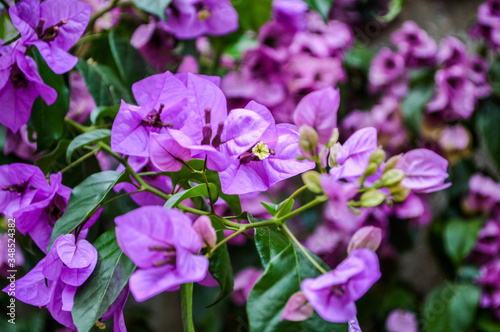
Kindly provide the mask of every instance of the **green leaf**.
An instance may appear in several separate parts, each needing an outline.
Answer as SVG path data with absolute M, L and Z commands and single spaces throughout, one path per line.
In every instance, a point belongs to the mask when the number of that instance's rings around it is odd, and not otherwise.
M 89 92 L 92 96 L 97 106 L 111 106 L 120 104 L 122 99 L 129 104 L 134 102 L 129 90 L 124 87 L 120 80 L 115 74 L 112 69 L 104 65 L 99 64 L 90 60 L 86 61 L 79 59 L 76 67 L 82 76 L 84 80 Z
M 66 157 L 68 164 L 71 160 L 71 157 L 74 151 L 79 148 L 87 144 L 91 145 L 105 139 L 109 138 L 111 135 L 111 130 L 107 129 L 98 129 L 88 132 L 84 133 L 78 136 L 72 140 L 67 149 L 66 153 Z
M 460 220 L 459 219 L 448 222 L 443 233 L 443 239 L 446 253 L 451 258 L 455 265 L 459 265 L 468 255 L 472 250 L 476 244 L 479 231 L 482 226 L 482 220 Z
M 479 331 L 484 332 L 500 332 L 500 323 L 492 313 L 488 312 L 483 312 L 478 315 L 477 325 L 479 329 Z
M 180 285 L 181 295 L 181 301 L 182 317 L 184 332 L 195 332 L 193 320 L 192 308 L 193 300 L 193 283 L 189 283 Z
M 37 151 L 42 151 L 51 147 L 62 138 L 64 131 L 64 119 L 69 107 L 69 90 L 65 83 L 62 75 L 55 74 L 48 66 L 36 48 L 31 48 L 31 53 L 37 65 L 39 73 L 45 83 L 55 89 L 57 93 L 57 100 L 50 106 L 39 96 L 35 101 L 32 107 L 30 119 L 28 124 L 37 134 Z
M 490 82 L 493 92 L 498 96 L 500 96 L 500 57 L 497 57 L 493 63 L 491 64 L 489 74 Z
M 112 123 L 118 113 L 120 106 L 121 105 L 114 105 L 116 106 L 105 107 L 101 106 L 94 109 L 90 115 L 90 119 L 93 125 L 106 123 L 105 119 L 107 118 L 110 119 L 109 123 Z
M 316 11 L 322 16 L 325 21 L 328 19 L 328 15 L 333 4 L 333 0 L 302 0 L 307 3 L 310 9 L 312 9 Z
M 148 76 L 155 74 L 154 70 L 150 66 L 144 59 L 140 53 L 131 45 L 130 41 L 132 34 L 120 32 L 121 31 L 114 29 L 109 32 L 109 42 L 111 51 L 121 77 L 122 82 L 124 82 L 126 86 L 130 88 L 134 83 L 139 81 Z M 140 0 L 141 3 L 146 3 L 147 1 Z
M 282 202 L 278 204 L 269 203 L 261 202 L 261 203 L 272 216 L 275 216 L 276 214 L 282 206 L 286 203 L 288 203 L 286 205 L 281 212 L 280 215 L 285 215 L 289 213 L 292 209 L 294 204 L 294 200 L 293 199 L 289 201 L 285 200 Z
M 98 253 L 98 260 L 95 269 L 90 277 L 83 285 L 79 287 L 75 296 L 72 314 L 75 325 L 79 331 L 89 331 L 95 323 L 106 311 L 115 300 L 128 282 L 130 275 L 135 271 L 135 265 L 122 251 L 119 247 L 116 238 L 114 229 L 104 233 L 93 243 Z
M 63 215 L 55 224 L 52 232 L 50 247 L 57 237 L 63 234 L 69 234 L 84 220 L 89 217 L 90 213 L 100 204 L 107 194 L 119 180 L 121 173 L 114 171 L 105 171 L 93 174 L 87 178 L 73 189 L 66 209 Z
M 60 157 L 64 155 L 70 143 L 70 140 L 61 140 L 53 151 L 41 157 L 35 161 L 35 165 L 41 169 L 44 174 L 49 174 L 52 170 L 56 169 L 57 171 L 60 170 L 60 165 L 57 161 Z
M 209 196 L 206 184 L 200 184 L 194 187 L 180 192 L 176 194 L 169 198 L 167 202 L 165 203 L 164 207 L 169 208 L 174 208 L 178 206 L 181 202 L 187 199 L 197 197 L 204 197 L 209 198 Z M 209 182 L 208 186 L 210 190 L 211 198 L 212 201 L 216 201 L 218 196 L 218 191 L 215 185 Z
M 312 317 L 305 321 L 299 322 L 293 322 L 280 319 L 284 308 L 290 296 L 300 290 L 300 284 L 304 279 L 317 277 L 321 274 L 307 259 L 302 253 L 299 253 L 294 245 L 289 244 L 281 253 L 273 258 L 269 263 L 264 273 L 254 286 L 250 294 L 247 305 L 247 312 L 251 331 L 268 332 L 291 331 L 301 331 L 330 332 L 340 331 L 347 332 L 347 324 L 334 324 L 327 322 L 322 319 L 315 313 Z
M 259 31 L 260 27 L 265 23 L 269 21 L 271 17 L 272 4 L 272 0 L 255 0 L 251 1 L 243 0 L 233 2 L 234 7 L 238 13 L 239 21 L 239 25 L 241 29 L 248 30 Z
M 388 13 L 383 16 L 381 16 L 377 19 L 382 22 L 390 22 L 393 20 L 398 16 L 402 9 L 405 2 L 405 0 L 390 0 L 389 4 L 389 8 Z
M 497 168 L 500 169 L 500 130 L 498 130 L 500 123 L 500 103 L 492 99 L 489 99 L 484 102 L 483 107 L 479 110 L 476 122 L 478 131 L 484 142 L 488 150 L 490 155 L 496 164 Z
M 410 92 L 403 101 L 402 106 L 406 124 L 409 128 L 415 134 L 419 133 L 422 122 L 424 110 L 425 107 L 432 97 L 434 93 L 434 85 L 418 85 L 410 91 Z
M 166 9 L 168 6 L 172 1 L 173 0 L 132 0 L 137 7 L 147 12 L 155 15 L 158 16 L 164 20 L 166 20 L 167 19 L 166 14 Z
M 262 264 L 265 269 L 270 261 L 277 255 L 285 248 L 290 244 L 290 241 L 282 229 L 276 226 L 272 226 L 268 227 L 259 227 L 255 228 L 255 233 L 254 238 L 256 247 Z M 249 221 L 252 223 L 257 222 L 254 218 L 249 215 Z
M 424 316 L 426 328 L 425 332 L 466 332 L 470 331 L 471 326 L 474 320 L 478 305 L 481 292 L 478 286 L 469 284 L 450 284 L 442 286 L 430 293 L 426 300 L 424 311 Z
M 220 288 L 220 292 L 215 301 L 208 306 L 212 306 L 218 303 L 227 296 L 232 293 L 234 285 L 233 272 L 228 250 L 226 244 L 224 244 L 213 253 L 209 259 L 209 271 L 212 276 L 219 284 Z M 213 220 L 218 217 L 211 216 L 212 223 L 217 232 L 217 242 L 224 240 L 224 234 L 222 230 L 222 226 L 218 220 Z

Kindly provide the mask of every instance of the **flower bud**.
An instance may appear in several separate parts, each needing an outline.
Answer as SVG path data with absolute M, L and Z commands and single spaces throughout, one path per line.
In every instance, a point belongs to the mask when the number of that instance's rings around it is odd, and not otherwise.
M 214 247 L 217 242 L 217 237 L 216 232 L 212 225 L 210 218 L 204 215 L 198 218 L 193 224 L 193 228 L 200 237 L 203 243 L 202 247 Z
M 313 128 L 307 125 L 302 125 L 299 129 L 299 142 L 301 150 L 304 154 L 312 154 L 317 148 L 318 144 L 318 140 L 319 140 L 317 131 Z
M 405 200 L 408 196 L 410 192 L 410 189 L 406 187 L 404 187 L 401 183 L 396 186 L 390 188 L 391 195 L 394 202 L 401 202 Z
M 302 321 L 306 320 L 312 316 L 314 310 L 312 306 L 302 292 L 299 291 L 291 296 L 285 306 L 281 319 L 292 321 Z
M 328 163 L 330 167 L 334 167 L 337 166 L 336 157 L 336 156 L 340 150 L 341 146 L 341 144 L 337 142 L 330 148 L 329 154 Z
M 388 159 L 386 163 L 384 168 L 384 172 L 389 171 L 387 170 L 393 169 L 401 158 L 403 154 L 399 154 L 399 155 L 394 156 Z
M 311 191 L 315 193 L 321 193 L 322 189 L 320 183 L 320 175 L 318 172 L 314 171 L 308 171 L 302 174 L 302 178 L 304 183 L 308 188 Z
M 370 189 L 361 195 L 360 202 L 362 207 L 373 207 L 377 206 L 381 204 L 385 201 L 386 197 L 386 195 L 380 191 L 375 189 Z
M 385 152 L 380 148 L 379 148 L 373 152 L 370 156 L 369 163 L 365 172 L 364 175 L 368 176 L 374 174 L 378 168 L 382 163 L 385 159 Z
M 390 169 L 383 174 L 381 178 L 382 186 L 385 187 L 392 187 L 400 183 L 403 179 L 405 175 L 403 171 L 398 169 Z
M 339 136 L 339 132 L 338 128 L 334 128 L 332 132 L 332 133 L 331 137 L 327 144 L 328 147 L 330 147 L 337 143 Z
M 367 226 L 361 228 L 354 234 L 349 243 L 347 251 L 349 255 L 353 250 L 361 248 L 367 248 L 373 251 L 376 251 L 380 245 L 382 238 L 382 231 L 379 227 Z

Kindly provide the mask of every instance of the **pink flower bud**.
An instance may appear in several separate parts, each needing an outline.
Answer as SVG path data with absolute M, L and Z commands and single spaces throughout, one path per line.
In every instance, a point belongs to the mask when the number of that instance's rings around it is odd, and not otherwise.
M 361 228 L 354 234 L 349 243 L 347 251 L 349 254 L 356 249 L 363 248 L 367 248 L 371 250 L 376 251 L 380 245 L 382 238 L 382 230 L 379 228 L 371 226 L 367 226 Z
M 291 296 L 288 301 L 284 309 L 281 319 L 292 321 L 303 321 L 307 319 L 312 316 L 313 312 L 313 308 L 312 306 L 302 292 L 299 291 Z
M 211 221 L 209 217 L 204 215 L 199 217 L 194 223 L 193 228 L 200 237 L 203 243 L 203 247 L 214 247 L 217 242 L 217 237 L 216 232 L 212 225 Z

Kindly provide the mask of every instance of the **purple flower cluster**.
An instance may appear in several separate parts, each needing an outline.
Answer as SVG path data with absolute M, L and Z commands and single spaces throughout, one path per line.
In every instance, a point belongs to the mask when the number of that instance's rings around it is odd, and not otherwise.
M 370 91 L 374 93 L 381 93 L 385 96 L 390 96 L 401 99 L 407 95 L 409 83 L 410 69 L 428 67 L 438 67 L 435 77 L 436 85 L 436 92 L 433 98 L 427 106 L 427 112 L 432 113 L 437 113 L 446 120 L 467 119 L 472 115 L 476 101 L 489 95 L 491 90 L 488 80 L 488 66 L 486 60 L 479 56 L 469 56 L 465 46 L 461 41 L 454 37 L 449 36 L 442 41 L 439 48 L 434 40 L 430 37 L 412 21 L 406 21 L 401 28 L 392 35 L 391 40 L 397 49 L 396 53 L 388 48 L 383 48 L 373 60 L 371 66 L 369 74 L 369 83 Z
M 25 54 L 27 47 L 35 46 L 49 67 L 58 75 L 70 71 L 75 65 L 78 59 L 67 51 L 74 45 L 84 32 L 90 18 L 90 6 L 75 0 L 66 1 L 62 0 L 48 0 L 41 3 L 37 0 L 23 0 L 10 8 L 9 13 L 13 24 L 19 31 L 21 39 L 10 45 L 0 46 L 1 59 L 0 64 L 0 100 L 5 107 L 5 111 L 0 114 L 0 123 L 15 133 L 28 122 L 33 103 L 39 95 L 49 105 L 55 102 L 57 95 L 56 91 L 44 83 L 38 72 L 37 66 L 34 60 Z
M 305 94 L 325 87 L 332 86 L 345 79 L 346 75 L 342 66 L 343 53 L 353 44 L 353 33 L 347 25 L 338 21 L 329 21 L 326 25 L 316 12 L 307 12 L 307 6 L 300 0 L 273 1 L 273 20 L 267 23 L 261 28 L 258 38 L 259 44 L 257 48 L 248 50 L 243 56 L 237 70 L 229 73 L 223 78 L 222 85 L 223 90 L 233 103 L 240 105 L 252 99 L 270 108 L 278 122 L 292 122 L 290 111 Z
M 500 51 L 500 1 L 496 0 L 488 0 L 480 6 L 478 10 L 478 20 L 477 24 L 473 27 L 470 33 L 473 37 L 477 37 L 482 38 L 486 41 L 489 47 L 494 51 Z
M 54 242 L 48 255 L 44 258 L 27 274 L 22 278 L 16 281 L 16 287 L 17 291 L 15 297 L 21 301 L 36 306 L 43 307 L 47 307 L 53 318 L 61 324 L 69 328 L 76 330 L 72 317 L 71 312 L 77 288 L 83 284 L 94 270 L 97 262 L 97 251 L 89 242 L 83 239 L 76 241 L 75 237 L 72 233 L 67 235 L 62 235 Z M 3 291 L 8 292 L 8 286 Z
M 194 158 L 206 160 L 207 168 L 219 172 L 223 192 L 227 194 L 241 194 L 267 190 L 275 183 L 315 167 L 311 162 L 296 160 L 300 153 L 297 128 L 292 125 L 276 124 L 268 108 L 252 101 L 245 108 L 233 109 L 228 114 L 225 96 L 219 88 L 217 78 L 187 74 L 173 74 L 166 72 L 145 79 L 133 85 L 132 89 L 139 106 L 131 105 L 122 102 L 120 109 L 112 128 L 111 146 L 113 151 L 129 156 L 143 158 L 147 164 L 148 157 L 153 166 L 162 171 L 179 171 L 185 163 Z

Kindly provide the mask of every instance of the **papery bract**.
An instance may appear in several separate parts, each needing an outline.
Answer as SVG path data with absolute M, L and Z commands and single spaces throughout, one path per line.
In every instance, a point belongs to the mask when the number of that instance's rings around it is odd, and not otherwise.
M 10 8 L 9 12 L 13 24 L 20 32 L 23 45 L 29 46 L 32 45 L 36 46 L 50 68 L 57 74 L 62 74 L 72 69 L 77 64 L 77 58 L 67 52 L 78 40 L 82 36 L 89 21 L 91 12 L 91 6 L 75 0 L 47 0 L 41 3 L 39 0 L 23 0 Z
M 286 304 L 282 314 L 281 319 L 292 321 L 303 321 L 311 317 L 314 311 L 313 307 L 309 304 L 307 299 L 302 292 L 297 292 L 290 297 Z
M 442 190 L 449 187 L 452 183 L 443 183 L 448 177 L 447 170 L 448 164 L 447 160 L 432 151 L 425 149 L 416 149 L 405 153 L 401 159 L 397 163 L 396 168 L 403 170 L 405 177 L 401 183 L 404 186 L 411 189 L 415 192 L 426 193 Z
M 133 273 L 130 279 L 130 289 L 136 300 L 141 302 L 162 292 L 178 289 L 180 284 L 200 281 L 205 278 L 208 268 L 208 258 L 197 254 L 202 249 L 202 241 L 191 225 L 191 221 L 183 214 L 176 210 L 166 209 L 159 207 L 142 207 L 115 219 L 117 240 L 120 247 L 129 258 L 140 268 Z
M 317 313 L 324 319 L 328 321 L 340 323 L 347 322 L 356 315 L 356 310 L 355 301 L 361 298 L 381 276 L 377 255 L 372 251 L 366 248 L 362 248 L 354 251 L 338 266 L 333 270 L 314 279 L 306 279 L 302 282 L 301 287 L 302 291 Z

